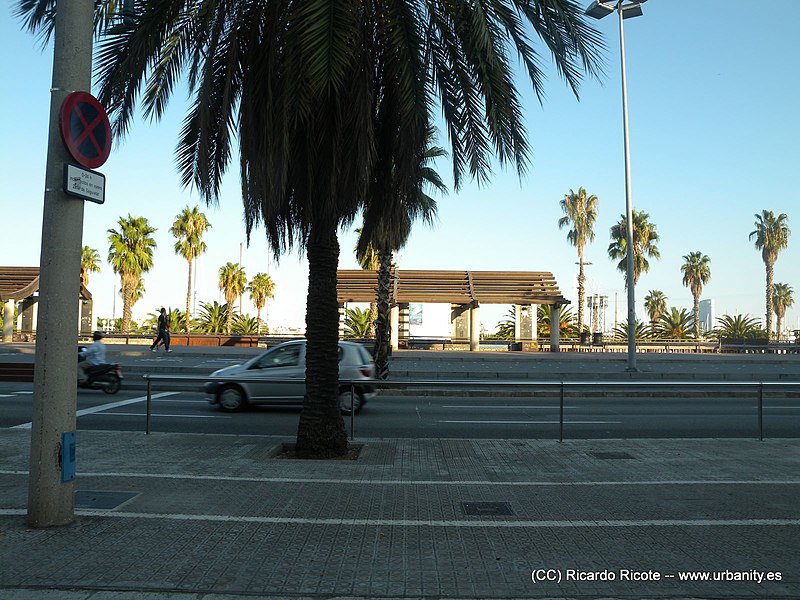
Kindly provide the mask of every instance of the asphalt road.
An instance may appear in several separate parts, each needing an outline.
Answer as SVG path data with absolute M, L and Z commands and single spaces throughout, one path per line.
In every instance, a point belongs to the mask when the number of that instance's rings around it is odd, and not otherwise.
M 355 438 L 557 439 L 559 434 L 559 398 L 554 395 L 550 397 L 445 397 L 379 396 L 366 405 L 355 419 Z M 758 404 L 756 392 L 679 399 L 667 392 L 656 397 L 588 396 L 566 398 L 564 438 L 635 438 L 758 437 Z M 218 434 L 295 436 L 299 415 L 299 408 L 252 407 L 244 412 L 229 414 L 209 405 L 200 392 L 159 392 L 154 396 L 151 427 L 154 432 L 214 433 Z M 78 394 L 78 430 L 106 430 L 145 431 L 145 394 L 136 390 L 124 390 L 115 395 L 106 395 L 100 391 L 80 390 Z M 800 398 L 765 396 L 763 419 L 765 437 L 800 437 Z M 32 385 L 28 383 L 0 383 L 0 427 L 25 427 L 31 420 Z M 350 417 L 345 417 L 346 429 L 350 430 Z

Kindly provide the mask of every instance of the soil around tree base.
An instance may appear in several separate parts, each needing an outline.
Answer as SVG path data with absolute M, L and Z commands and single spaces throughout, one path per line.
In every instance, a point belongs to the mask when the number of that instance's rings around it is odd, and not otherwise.
M 344 455 L 328 457 L 304 457 L 296 455 L 296 444 L 292 443 L 284 443 L 272 457 L 279 459 L 291 459 L 306 460 L 310 459 L 323 460 L 357 460 L 364 445 L 358 444 L 349 444 Z

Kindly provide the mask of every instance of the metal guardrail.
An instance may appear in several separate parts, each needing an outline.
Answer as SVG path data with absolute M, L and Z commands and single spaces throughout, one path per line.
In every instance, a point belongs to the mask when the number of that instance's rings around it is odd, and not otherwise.
M 617 381 L 587 382 L 544 380 L 540 381 L 522 380 L 421 380 L 409 381 L 387 380 L 342 380 L 338 384 L 349 386 L 351 398 L 350 425 L 350 441 L 355 438 L 355 416 L 356 412 L 353 408 L 355 388 L 364 384 L 379 388 L 470 388 L 477 390 L 488 388 L 530 388 L 534 387 L 559 388 L 559 443 L 564 441 L 564 419 L 566 388 L 617 387 L 655 388 L 682 386 L 728 388 L 757 388 L 758 396 L 758 408 L 757 412 L 759 441 L 764 441 L 763 410 L 764 387 L 800 388 L 800 382 L 728 381 L 723 382 L 703 381 Z M 147 383 L 146 418 L 146 434 L 150 434 L 152 395 L 152 382 L 157 381 L 240 382 L 240 378 L 230 377 L 163 375 L 148 375 L 143 376 Z M 277 383 L 297 383 L 298 379 L 254 378 L 247 381 L 269 381 Z

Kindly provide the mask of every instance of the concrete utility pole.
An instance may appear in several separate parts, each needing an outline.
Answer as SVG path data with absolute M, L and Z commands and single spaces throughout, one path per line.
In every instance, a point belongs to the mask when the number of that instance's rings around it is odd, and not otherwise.
M 63 189 L 63 164 L 71 160 L 61 138 L 59 123 L 60 108 L 67 95 L 74 91 L 89 91 L 91 87 L 91 72 L 94 0 L 59 0 L 56 4 L 55 37 L 40 265 L 39 303 L 36 344 L 28 503 L 28 523 L 35 528 L 69 524 L 74 518 L 74 481 L 62 482 L 62 433 L 76 431 L 76 407 L 77 353 L 75 324 L 78 319 L 78 298 L 84 203 L 81 199 L 68 196 Z

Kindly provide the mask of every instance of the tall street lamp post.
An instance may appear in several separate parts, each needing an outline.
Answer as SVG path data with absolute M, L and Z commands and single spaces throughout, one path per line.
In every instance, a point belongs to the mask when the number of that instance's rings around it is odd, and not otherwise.
M 633 237 L 633 227 L 631 189 L 629 141 L 624 36 L 623 20 L 629 18 L 643 15 L 641 6 L 646 0 L 639 0 L 608 2 L 596 0 L 586 9 L 586 14 L 596 19 L 600 19 L 614 12 L 618 12 L 619 26 L 622 96 L 626 201 L 626 277 L 627 297 L 628 371 L 636 371 L 636 336 L 635 299 Z

